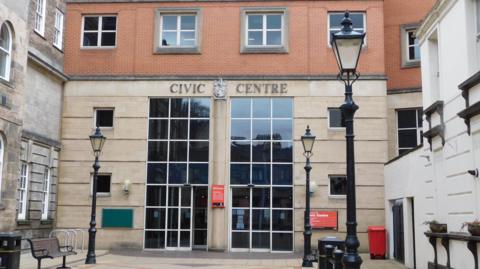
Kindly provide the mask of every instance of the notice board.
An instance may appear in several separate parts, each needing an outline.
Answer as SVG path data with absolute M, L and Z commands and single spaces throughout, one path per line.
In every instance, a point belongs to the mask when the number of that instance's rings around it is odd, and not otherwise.
M 133 209 L 114 209 L 104 208 L 102 211 L 102 228 L 133 228 Z
M 224 185 L 212 185 L 212 207 L 215 208 L 224 208 Z
M 310 223 L 313 229 L 324 229 L 337 230 L 338 228 L 338 216 L 337 211 L 311 211 L 310 214 Z

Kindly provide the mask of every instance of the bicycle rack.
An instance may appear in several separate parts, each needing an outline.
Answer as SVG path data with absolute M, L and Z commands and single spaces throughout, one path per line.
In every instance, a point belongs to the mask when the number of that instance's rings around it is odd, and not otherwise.
M 55 235 L 59 240 L 63 239 L 64 244 L 65 245 L 73 246 L 71 247 L 75 250 L 80 249 L 81 253 L 82 252 L 84 251 L 85 237 L 85 235 L 84 237 L 86 231 L 83 229 L 55 229 L 57 230 L 52 230 L 49 235 L 49 237 L 53 237 Z M 81 247 L 79 249 L 79 240 L 80 242 Z M 62 237 L 63 234 L 63 238 Z

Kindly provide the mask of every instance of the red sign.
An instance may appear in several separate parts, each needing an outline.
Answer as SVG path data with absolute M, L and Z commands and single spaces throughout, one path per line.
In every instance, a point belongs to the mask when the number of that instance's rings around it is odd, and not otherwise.
M 224 185 L 212 185 L 212 207 L 215 208 L 224 208 Z
M 338 223 L 337 212 L 335 211 L 311 211 L 310 214 L 310 223 L 312 227 L 312 228 L 321 229 L 332 229 L 336 230 L 338 227 Z

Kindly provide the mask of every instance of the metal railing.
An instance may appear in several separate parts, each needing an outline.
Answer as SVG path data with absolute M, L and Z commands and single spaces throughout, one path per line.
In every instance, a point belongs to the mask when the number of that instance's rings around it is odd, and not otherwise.
M 72 247 L 74 251 L 78 251 L 79 249 L 82 253 L 84 251 L 85 243 L 85 234 L 87 234 L 87 230 L 85 229 L 55 229 L 50 232 L 49 236 L 50 238 L 55 236 L 59 239 L 59 243 L 63 241 L 63 245 Z

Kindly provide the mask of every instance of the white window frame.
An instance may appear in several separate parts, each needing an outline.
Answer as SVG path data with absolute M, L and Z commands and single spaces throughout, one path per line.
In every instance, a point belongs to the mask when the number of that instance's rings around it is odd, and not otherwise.
M 34 31 L 36 32 L 43 37 L 44 36 L 45 28 L 45 22 L 46 4 L 47 0 L 37 0 L 36 8 L 35 12 Z
M 6 54 L 5 68 L 5 72 L 4 74 L 0 74 L 0 78 L 6 81 L 10 81 L 11 61 L 12 49 L 13 37 L 12 30 L 9 25 L 8 23 L 4 23 L 0 26 L 0 30 L 4 27 L 6 27 L 9 40 L 9 42 L 6 49 L 2 47 L 0 47 L 0 53 L 2 53 Z
M 109 197 L 111 196 L 112 186 L 112 173 L 100 173 L 96 176 L 111 176 L 110 177 L 110 192 L 98 192 L 98 182 L 97 183 L 97 197 Z M 94 175 L 95 174 L 91 173 L 90 182 L 90 196 L 93 196 L 93 183 Z M 97 177 L 97 181 L 98 179 L 98 177 Z
M 247 48 L 262 48 L 266 47 L 269 48 L 284 47 L 285 40 L 284 36 L 285 36 L 285 12 L 247 12 L 245 15 L 245 34 L 244 38 L 245 42 L 244 46 Z M 281 19 L 281 29 L 267 29 L 267 15 L 280 15 Z M 280 31 L 281 37 L 281 45 L 267 45 L 267 34 L 269 31 L 274 31 L 276 32 Z M 248 45 L 248 36 L 249 32 L 262 32 L 262 45 Z M 249 19 L 251 15 L 262 16 L 262 29 L 248 29 L 249 23 Z
M 115 14 L 107 14 L 103 15 L 83 15 L 82 17 L 81 34 L 81 44 L 80 44 L 82 49 L 95 49 L 102 48 L 109 49 L 116 48 L 117 44 L 117 39 L 118 35 L 117 31 L 118 27 L 118 16 Z M 115 30 L 102 30 L 103 17 L 116 17 L 116 21 Z M 93 46 L 84 46 L 83 42 L 85 33 L 97 33 L 97 45 Z M 102 37 L 103 33 L 115 33 L 115 45 L 111 46 L 103 46 L 101 45 Z M 84 30 L 85 18 L 89 18 L 90 17 L 97 17 L 98 19 L 98 26 L 97 30 Z
M 2 195 L 3 174 L 4 154 L 5 150 L 5 143 L 2 135 L 0 135 L 0 202 L 2 198 L 1 193 Z
M 413 148 L 415 147 L 404 148 L 400 148 L 399 143 L 399 131 L 402 130 L 416 130 L 417 140 L 417 146 L 423 143 L 423 139 L 422 135 L 423 129 L 423 123 L 422 121 L 422 126 L 419 126 L 419 121 L 418 117 L 419 112 L 422 112 L 422 108 L 414 107 L 412 108 L 405 108 L 399 109 L 395 111 L 396 115 L 396 144 L 397 154 L 400 155 L 400 150 L 408 150 Z M 398 125 L 398 112 L 404 111 L 408 111 L 409 110 L 415 110 L 416 114 L 416 126 L 414 129 L 413 127 L 407 128 L 399 128 Z
M 331 37 L 330 33 L 333 29 L 334 30 L 340 31 L 342 27 L 340 23 L 336 26 L 331 28 L 330 21 L 330 15 L 340 15 L 338 14 L 344 15 L 344 10 L 343 12 L 335 11 L 329 11 L 327 14 L 327 42 L 328 47 L 331 47 Z M 367 24 L 366 15 L 367 15 L 366 11 L 359 11 L 357 12 L 350 12 L 350 14 L 362 14 L 363 18 L 363 28 L 361 27 L 355 27 L 355 25 L 353 25 L 353 30 L 358 31 L 363 31 L 363 33 L 367 33 Z M 367 37 L 365 37 L 362 47 L 366 47 L 367 45 Z
M 29 164 L 25 162 L 21 162 L 19 189 L 18 188 L 19 194 L 19 198 L 18 219 L 21 220 L 25 220 L 27 215 L 27 211 L 28 207 L 27 208 L 28 197 L 29 187 L 28 189 L 30 173 L 30 168 Z
M 44 196 L 43 195 L 42 206 L 42 212 L 41 219 L 43 220 L 47 220 L 48 218 L 49 209 L 50 197 L 51 175 L 51 170 L 49 167 L 45 167 L 44 174 L 42 191 Z
M 327 110 L 327 121 L 328 129 L 330 130 L 334 130 L 341 131 L 345 130 L 346 127 L 332 127 L 330 124 L 330 116 L 331 110 L 336 109 L 340 110 L 340 114 L 341 112 L 340 108 L 332 107 L 328 107 Z
M 64 20 L 64 16 L 63 12 L 59 9 L 57 8 L 55 12 L 55 27 L 54 32 L 53 45 L 57 48 L 61 50 L 63 49 L 63 34 Z
M 96 121 L 97 123 L 97 112 L 100 111 L 112 111 L 112 126 L 99 126 L 101 130 L 102 129 L 113 129 L 115 124 L 115 109 L 111 107 L 101 107 L 97 108 L 94 108 L 94 113 L 93 128 L 97 128 Z
M 183 13 L 160 13 L 159 28 L 159 38 L 158 43 L 160 48 L 194 48 L 198 46 L 198 14 L 195 12 L 187 12 Z M 183 16 L 195 16 L 195 26 L 194 30 L 181 30 L 181 21 Z M 177 22 L 177 28 L 174 30 L 163 30 L 163 20 L 164 16 L 176 16 Z M 173 46 L 167 46 L 163 45 L 163 34 L 165 32 L 176 33 L 176 41 L 177 45 Z M 180 45 L 181 35 L 182 32 L 191 32 L 194 32 L 194 45 Z
M 346 181 L 346 175 L 334 174 L 330 174 L 332 175 L 328 175 L 328 188 L 329 198 L 336 199 L 344 199 L 346 198 L 346 194 L 344 195 L 332 194 L 331 191 L 331 178 L 336 177 L 344 177 Z
M 419 46 L 418 41 L 417 44 L 410 44 L 409 41 L 409 34 L 411 33 L 415 34 L 416 29 L 412 28 L 408 29 L 406 29 L 404 33 L 406 36 L 405 35 L 406 41 L 406 61 L 409 62 L 419 62 L 420 60 L 420 58 L 416 59 L 410 59 L 410 55 L 409 50 L 412 46 L 414 48 Z M 415 56 L 414 54 L 413 57 Z M 415 40 L 417 40 L 416 38 Z

